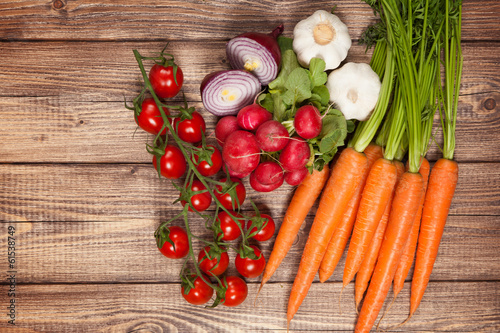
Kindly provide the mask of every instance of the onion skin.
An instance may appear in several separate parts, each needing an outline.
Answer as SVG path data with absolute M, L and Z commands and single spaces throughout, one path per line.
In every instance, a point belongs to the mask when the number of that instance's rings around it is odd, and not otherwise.
M 281 51 L 276 39 L 284 31 L 283 24 L 275 28 L 271 33 L 267 34 L 255 32 L 247 32 L 231 39 L 226 46 L 226 51 L 227 57 L 232 68 L 247 70 L 251 72 L 258 78 L 262 85 L 266 85 L 276 78 L 281 64 Z M 257 64 L 247 67 L 247 62 L 251 64 L 250 59 L 258 59 Z
M 216 116 L 236 115 L 240 109 L 253 103 L 255 96 L 261 91 L 261 85 L 258 79 L 249 72 L 242 70 L 223 70 L 208 74 L 202 81 L 200 87 L 200 91 L 205 109 Z M 222 102 L 223 98 L 220 94 L 224 88 L 229 88 L 234 91 L 238 91 L 240 95 L 235 100 L 228 102 Z

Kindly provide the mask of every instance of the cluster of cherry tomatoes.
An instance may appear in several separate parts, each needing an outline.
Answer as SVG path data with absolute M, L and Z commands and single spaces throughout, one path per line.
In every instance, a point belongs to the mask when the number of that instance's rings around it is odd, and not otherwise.
M 229 265 L 228 249 L 232 247 L 229 242 L 242 238 L 238 248 L 233 248 L 237 253 L 235 264 L 237 270 L 244 278 L 255 278 L 261 275 L 266 263 L 264 257 L 258 247 L 249 243 L 249 238 L 259 242 L 269 240 L 275 233 L 275 223 L 271 216 L 260 213 L 255 206 L 255 213 L 247 217 L 240 213 L 240 208 L 246 197 L 246 188 L 240 179 L 229 175 L 219 180 L 209 178 L 218 174 L 224 164 L 220 150 L 216 146 L 206 143 L 205 136 L 206 127 L 204 117 L 193 108 L 179 107 L 175 116 L 171 113 L 173 108 L 157 103 L 159 99 L 163 100 L 175 97 L 181 90 L 184 78 L 182 71 L 171 59 L 167 60 L 162 53 L 150 70 L 148 80 L 156 98 L 143 96 L 146 89 L 134 100 L 135 120 L 138 126 L 145 131 L 155 135 L 154 146 L 148 145 L 148 150 L 153 156 L 152 162 L 159 175 L 169 179 L 178 179 L 186 175 L 185 187 L 181 189 L 178 201 L 185 207 L 183 213 L 191 212 L 200 213 L 206 210 L 216 201 L 215 215 L 207 227 L 213 231 L 213 241 L 207 241 L 197 255 L 196 273 L 184 272 L 181 278 L 182 295 L 189 303 L 199 305 L 207 303 L 216 292 L 215 305 L 237 306 L 245 300 L 248 290 L 245 280 L 237 276 L 223 276 Z M 186 258 L 192 248 L 189 229 L 174 225 L 167 221 L 159 226 L 155 233 L 159 251 L 168 258 L 175 259 Z M 174 138 L 175 144 L 168 143 L 168 134 Z M 207 184 L 212 184 L 214 189 L 207 188 Z M 158 105 L 162 106 L 161 113 Z

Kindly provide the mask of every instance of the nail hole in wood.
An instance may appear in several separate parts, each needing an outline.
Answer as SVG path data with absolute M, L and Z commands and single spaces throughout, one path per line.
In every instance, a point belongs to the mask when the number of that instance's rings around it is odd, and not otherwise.
M 496 105 L 496 101 L 492 98 L 488 98 L 486 101 L 485 99 L 484 106 L 487 110 L 491 110 L 495 109 Z
M 60 9 L 64 7 L 65 5 L 65 3 L 61 0 L 55 0 L 53 3 L 53 7 L 56 9 Z

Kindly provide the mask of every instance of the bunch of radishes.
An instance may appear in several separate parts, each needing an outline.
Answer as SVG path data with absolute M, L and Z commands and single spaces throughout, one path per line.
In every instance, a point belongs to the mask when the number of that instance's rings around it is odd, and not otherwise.
M 272 114 L 259 104 L 255 103 L 241 109 L 236 116 L 227 116 L 220 119 L 215 128 L 215 136 L 222 149 L 222 156 L 227 170 L 231 176 L 241 178 L 249 176 L 250 184 L 253 189 L 260 192 L 270 192 L 280 187 L 284 181 L 290 185 L 295 186 L 301 183 L 308 173 L 307 164 L 312 159 L 310 147 L 306 140 L 314 138 L 320 134 L 322 126 L 321 116 L 317 108 L 311 105 L 304 105 L 298 109 L 294 118 L 294 131 L 298 136 L 290 136 L 286 127 L 281 123 L 272 119 Z

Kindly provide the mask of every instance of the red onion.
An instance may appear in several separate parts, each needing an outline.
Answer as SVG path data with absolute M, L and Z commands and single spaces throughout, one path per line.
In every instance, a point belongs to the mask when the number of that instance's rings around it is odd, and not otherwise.
M 239 111 L 243 107 L 253 103 L 255 96 L 261 91 L 261 85 L 257 78 L 251 74 L 243 70 L 225 70 L 212 73 L 206 76 L 202 81 L 200 89 L 203 103 L 206 110 L 217 116 L 236 115 Z
M 281 52 L 276 39 L 284 30 L 283 25 L 280 25 L 269 34 L 253 32 L 245 33 L 231 39 L 226 46 L 226 53 L 231 66 L 236 69 L 244 69 L 253 73 L 258 78 L 262 85 L 267 85 L 277 77 L 281 60 Z

